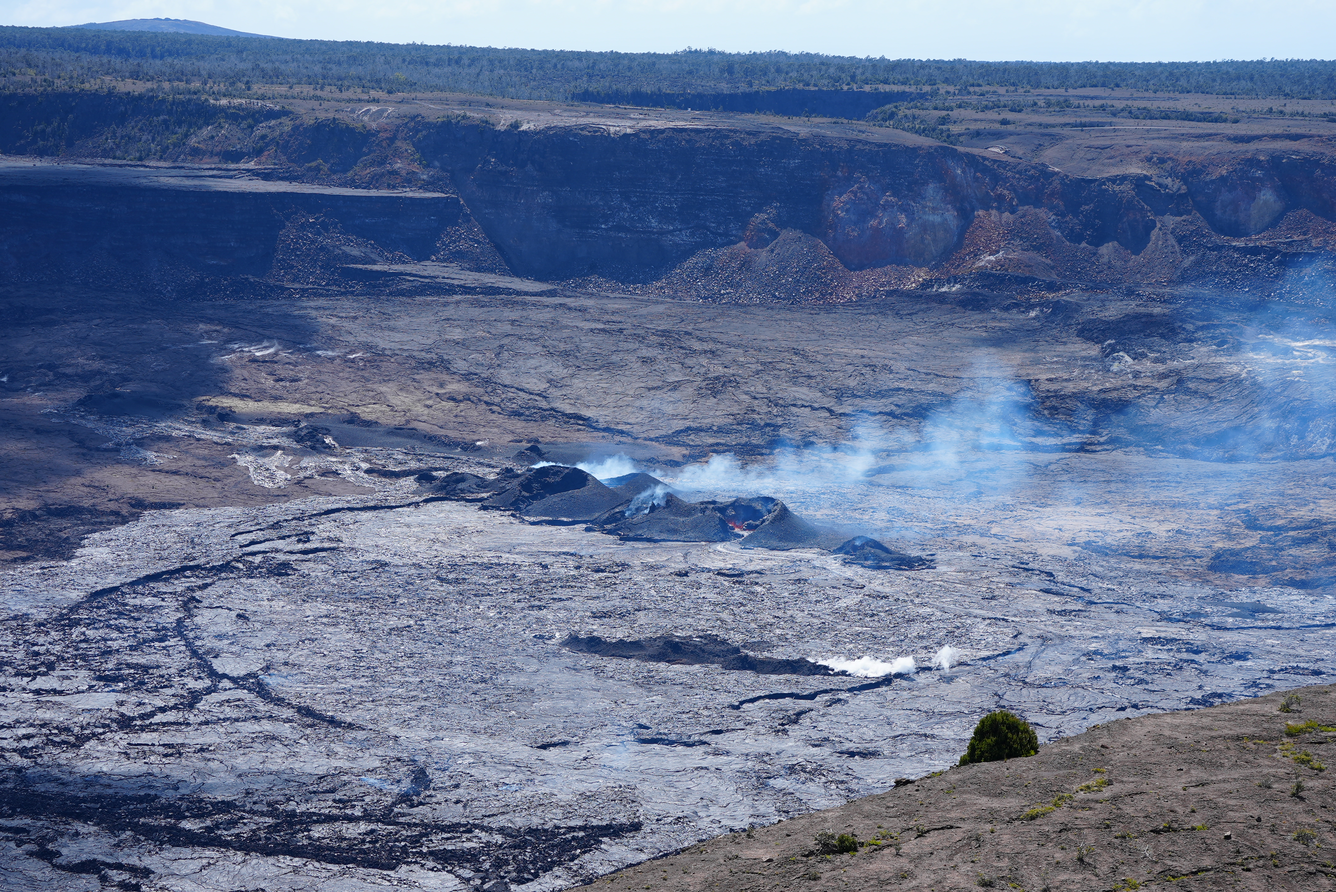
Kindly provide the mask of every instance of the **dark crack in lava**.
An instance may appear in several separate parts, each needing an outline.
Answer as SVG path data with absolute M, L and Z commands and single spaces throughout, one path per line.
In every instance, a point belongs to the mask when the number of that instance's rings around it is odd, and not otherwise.
M 494 891 L 529 882 L 615 839 L 640 831 L 640 822 L 619 822 L 532 828 L 487 825 L 473 822 L 430 822 L 398 817 L 391 810 L 369 815 L 281 809 L 195 796 L 130 795 L 38 787 L 16 771 L 0 777 L 0 817 L 12 820 L 74 821 L 117 834 L 129 833 L 155 845 L 226 850 L 268 856 L 278 856 L 385 871 L 412 864 L 431 870 L 472 872 L 472 884 Z M 84 872 L 84 862 L 56 865 L 57 852 L 50 862 L 63 871 Z M 128 865 L 121 869 L 133 874 L 144 869 Z

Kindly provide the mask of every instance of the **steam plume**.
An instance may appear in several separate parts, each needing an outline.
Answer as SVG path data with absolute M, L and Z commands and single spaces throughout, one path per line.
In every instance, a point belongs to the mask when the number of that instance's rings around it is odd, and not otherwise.
M 574 465 L 599 480 L 605 481 L 637 473 L 640 469 L 631 458 L 621 452 L 615 455 L 596 460 L 592 459 L 580 462 Z M 559 463 L 544 460 L 533 463 L 529 468 L 534 469 L 555 465 Z
M 591 460 L 578 463 L 576 467 L 587 472 L 594 477 L 602 481 L 630 475 L 639 472 L 638 468 L 634 461 L 624 454 L 618 454 L 597 460 Z
M 958 662 L 961 655 L 961 651 L 950 645 L 944 645 L 937 653 L 933 661 L 933 666 L 944 672 L 949 672 L 952 665 Z
M 865 422 L 859 424 L 847 442 L 834 446 L 812 446 L 800 448 L 782 448 L 767 462 L 745 467 L 733 453 L 714 454 L 704 463 L 683 468 L 671 481 L 676 488 L 687 491 L 772 493 L 845 486 L 864 480 L 877 463 L 876 451 L 884 445 L 885 436 L 875 425 Z
M 633 499 L 625 510 L 625 516 L 630 517 L 648 513 L 652 508 L 664 505 L 669 489 L 666 485 L 660 484 L 648 488 Z
M 888 675 L 913 675 L 916 671 L 916 663 L 912 657 L 901 657 L 888 662 L 871 657 L 864 657 L 851 660 L 839 658 L 831 658 L 817 662 L 837 671 L 842 671 L 857 677 L 876 678 Z

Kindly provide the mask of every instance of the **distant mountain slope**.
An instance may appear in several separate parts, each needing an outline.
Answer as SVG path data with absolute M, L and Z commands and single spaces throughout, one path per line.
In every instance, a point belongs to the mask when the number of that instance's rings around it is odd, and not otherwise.
M 151 19 L 132 19 L 101 23 L 88 23 L 67 27 L 98 30 L 135 31 L 205 35 L 266 37 L 270 36 L 234 30 L 196 21 L 166 18 L 153 18 Z

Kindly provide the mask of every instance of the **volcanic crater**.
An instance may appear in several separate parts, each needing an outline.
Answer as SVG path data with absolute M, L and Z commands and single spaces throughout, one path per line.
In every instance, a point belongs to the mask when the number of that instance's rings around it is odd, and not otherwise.
M 490 113 L 429 115 L 404 100 L 344 146 L 349 120 L 301 106 L 240 131 L 189 136 L 193 163 L 110 163 L 87 144 L 62 162 L 17 156 L 1 160 L 0 581 L 6 612 L 0 631 L 0 863 L 10 889 L 563 889 L 639 864 L 610 883 L 696 888 L 661 866 L 733 884 L 882 883 L 907 855 L 906 882 L 1083 882 L 1087 875 L 1113 887 L 1156 863 L 1124 838 L 1082 824 L 1060 869 L 1003 850 L 1052 826 L 1012 813 L 1065 797 L 1058 818 L 1116 809 L 1085 790 L 1099 767 L 1143 798 L 1172 796 L 1171 838 L 1139 811 L 1125 832 L 1194 854 L 1149 874 L 1205 888 L 1207 860 L 1287 888 L 1329 888 L 1318 854 L 1331 844 L 1326 776 L 1294 755 L 1323 764 L 1329 690 L 1304 692 L 1302 744 L 1281 752 L 1278 702 L 1289 689 L 1323 684 L 1333 665 L 1333 362 L 1329 121 L 1304 136 L 1260 132 L 1244 142 L 1200 124 L 1130 136 L 1036 130 L 1001 153 L 845 123 L 498 102 Z M 1132 738 L 1181 733 L 1207 749 L 1243 753 L 1266 769 L 1264 837 L 1235 828 L 1238 851 L 1220 842 L 1252 774 L 1206 805 L 1138 772 Z M 968 769 L 976 799 L 952 805 L 965 770 L 950 771 L 980 716 L 1002 706 L 1028 718 L 1043 744 L 1029 791 L 1025 762 Z M 818 828 L 880 841 L 843 862 L 805 855 Z M 394 144 L 421 167 L 363 165 L 353 149 Z M 1196 720 L 1253 726 L 1267 747 L 1199 731 Z M 338 141 L 351 155 L 324 171 L 310 165 Z

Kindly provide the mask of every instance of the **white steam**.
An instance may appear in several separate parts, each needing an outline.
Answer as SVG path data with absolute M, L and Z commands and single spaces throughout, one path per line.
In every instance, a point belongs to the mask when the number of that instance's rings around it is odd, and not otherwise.
M 639 470 L 634 461 L 624 454 L 619 453 L 599 460 L 593 460 L 577 463 L 575 466 L 602 481 L 630 475 L 638 472 Z
M 959 662 L 962 652 L 956 648 L 950 645 L 944 645 L 937 653 L 933 660 L 932 666 L 944 672 L 949 672 L 952 665 Z
M 970 377 L 972 384 L 960 392 L 948 403 L 933 410 L 917 428 L 901 428 L 880 441 L 888 453 L 895 453 L 899 473 L 914 479 L 918 485 L 957 486 L 961 480 L 978 474 L 977 461 L 982 455 L 1021 450 L 1038 438 L 1050 438 L 1056 435 L 1074 436 L 1080 432 L 1070 429 L 1059 432 L 1047 429 L 1035 411 L 1034 398 L 1027 383 L 1014 379 L 1008 371 L 997 369 L 986 357 L 976 358 Z M 1023 485 L 1024 471 L 1007 470 L 1004 463 L 992 463 L 988 473 L 989 486 L 995 492 Z
M 779 448 L 768 458 L 746 463 L 733 453 L 712 454 L 705 462 L 674 470 L 648 470 L 680 492 L 723 495 L 762 494 L 788 498 L 866 484 L 885 472 L 913 480 L 915 485 L 951 486 L 977 470 L 970 463 L 982 454 L 1019 450 L 1037 436 L 1054 437 L 1035 413 L 1034 399 L 1027 384 L 985 358 L 976 359 L 965 379 L 971 383 L 953 399 L 928 413 L 922 421 L 883 426 L 882 420 L 863 416 L 842 444 Z M 576 464 L 602 481 L 642 471 L 631 458 L 621 453 Z M 1013 486 L 1023 481 L 1006 479 L 1008 472 L 989 466 L 989 484 L 995 491 Z
M 901 657 L 888 662 L 871 657 L 863 657 L 853 660 L 837 658 L 816 661 L 819 665 L 823 665 L 835 670 L 845 672 L 853 676 L 867 678 L 877 678 L 889 675 L 913 675 L 917 669 L 914 657 Z
M 876 451 L 882 444 L 885 436 L 871 424 L 860 424 L 848 441 L 837 446 L 815 446 L 779 449 L 768 461 L 746 466 L 732 453 L 711 455 L 705 463 L 686 467 L 669 479 L 676 488 L 689 491 L 718 492 L 748 491 L 769 493 L 848 486 L 865 480 L 878 463 Z
M 920 486 L 931 481 L 944 486 L 973 471 L 967 464 L 982 454 L 1019 450 L 1037 437 L 1052 438 L 1057 432 L 1048 430 L 1035 413 L 1034 399 L 1027 384 L 984 359 L 976 360 L 967 377 L 971 384 L 953 399 L 930 412 L 921 422 L 883 426 L 880 420 L 863 417 L 844 443 L 781 448 L 768 458 L 747 464 L 734 453 L 713 454 L 703 463 L 686 466 L 673 472 L 654 472 L 680 492 L 726 494 L 764 494 L 784 497 L 868 483 L 892 462 L 898 475 L 911 477 Z M 638 469 L 624 454 L 578 466 L 601 478 L 625 475 Z M 1023 481 L 992 479 L 995 488 L 1014 485 Z M 993 466 L 989 476 L 1006 475 Z
M 633 499 L 625 510 L 625 516 L 630 517 L 649 513 L 655 507 L 661 507 L 666 503 L 666 499 L 669 489 L 666 485 L 660 484 L 648 488 Z
M 640 469 L 629 457 L 621 453 L 598 460 L 587 460 L 573 465 L 578 469 L 582 470 L 601 481 L 605 481 L 637 473 Z M 542 460 L 529 465 L 530 469 L 535 469 L 562 464 L 555 462 Z

